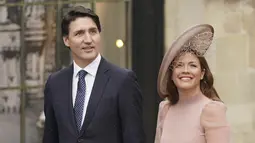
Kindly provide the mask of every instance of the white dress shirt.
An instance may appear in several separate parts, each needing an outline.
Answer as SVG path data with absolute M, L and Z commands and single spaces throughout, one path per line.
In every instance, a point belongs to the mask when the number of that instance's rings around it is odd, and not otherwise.
M 86 88 L 85 99 L 83 113 L 82 120 L 82 124 L 83 124 L 86 113 L 87 108 L 88 104 L 91 94 L 91 93 L 94 83 L 96 75 L 101 59 L 101 55 L 99 53 L 95 60 L 88 65 L 84 68 L 83 69 L 78 66 L 75 62 L 74 60 L 73 63 L 73 67 L 74 65 L 73 72 L 72 88 L 72 92 L 73 108 L 75 104 L 75 102 L 77 91 L 77 86 L 79 78 L 78 72 L 81 70 L 85 70 L 87 73 L 87 75 L 85 77 Z

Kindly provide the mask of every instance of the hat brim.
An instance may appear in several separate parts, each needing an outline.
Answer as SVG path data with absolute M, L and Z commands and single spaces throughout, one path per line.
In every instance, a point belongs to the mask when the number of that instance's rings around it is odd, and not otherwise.
M 172 43 L 171 47 L 167 50 L 165 55 L 162 61 L 159 72 L 158 77 L 158 81 L 157 87 L 159 96 L 163 98 L 165 98 L 169 94 L 167 90 L 167 83 L 169 76 L 169 67 L 173 60 L 184 46 L 185 45 L 187 45 L 187 43 L 195 43 L 202 42 L 202 44 L 205 40 L 207 43 L 202 46 L 198 46 L 194 44 L 192 45 L 196 48 L 195 50 L 202 55 L 204 55 L 204 54 L 210 46 L 211 43 L 214 35 L 214 29 L 211 25 L 207 24 L 202 24 L 191 27 L 182 34 Z M 203 34 L 206 33 L 210 33 L 210 35 L 198 40 L 196 37 L 198 35 Z

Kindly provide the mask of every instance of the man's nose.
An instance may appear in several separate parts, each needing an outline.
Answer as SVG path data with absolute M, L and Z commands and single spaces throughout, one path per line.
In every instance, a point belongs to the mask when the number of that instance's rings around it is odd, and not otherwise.
M 90 34 L 89 33 L 85 33 L 84 36 L 83 42 L 84 41 L 86 43 L 91 43 L 92 42 L 92 38 Z

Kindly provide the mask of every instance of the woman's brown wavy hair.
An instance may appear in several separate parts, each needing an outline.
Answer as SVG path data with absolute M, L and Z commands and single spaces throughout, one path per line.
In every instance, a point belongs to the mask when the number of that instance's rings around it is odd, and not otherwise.
M 203 94 L 207 97 L 213 100 L 220 101 L 222 101 L 221 100 L 216 90 L 213 85 L 214 83 L 214 79 L 207 62 L 204 56 L 199 56 L 193 53 L 195 55 L 196 55 L 199 61 L 201 66 L 201 70 L 204 70 L 205 74 L 203 79 L 201 80 L 200 84 L 200 88 Z M 168 75 L 169 75 L 168 79 L 169 79 L 167 83 L 167 90 L 169 94 L 167 97 L 171 104 L 172 105 L 176 104 L 178 102 L 179 98 L 179 96 L 177 88 L 172 79 L 173 68 L 169 68 L 169 70 L 170 70 Z M 180 57 L 180 55 L 173 60 L 174 62 L 176 58 Z M 172 67 L 172 64 L 171 65 Z

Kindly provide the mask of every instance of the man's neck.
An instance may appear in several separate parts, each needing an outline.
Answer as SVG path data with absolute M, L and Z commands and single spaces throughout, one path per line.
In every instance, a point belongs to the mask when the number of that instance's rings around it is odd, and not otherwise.
M 92 59 L 86 60 L 79 58 L 78 58 L 74 56 L 73 55 L 73 59 L 77 65 L 81 68 L 84 68 L 94 61 L 97 57 L 98 55 L 96 57 Z

